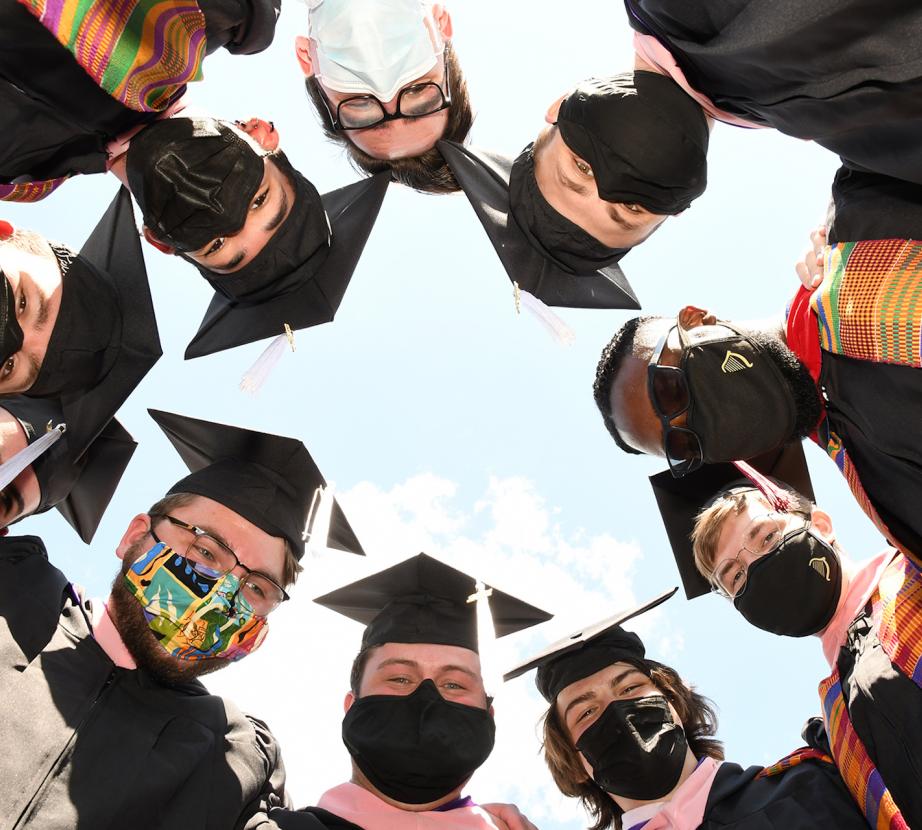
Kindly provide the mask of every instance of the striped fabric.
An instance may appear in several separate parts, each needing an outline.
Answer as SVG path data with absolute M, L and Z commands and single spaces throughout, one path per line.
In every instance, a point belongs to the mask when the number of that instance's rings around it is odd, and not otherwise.
M 204 15 L 194 0 L 19 0 L 58 40 L 102 89 L 128 108 L 142 112 L 164 110 L 181 87 L 202 77 L 201 65 L 206 47 Z
M 842 777 L 872 827 L 878 830 L 897 830 L 908 827 L 849 719 L 837 667 L 832 675 L 821 683 L 819 689 L 832 750 Z M 922 571 L 906 557 L 901 554 L 888 566 L 872 598 L 872 617 L 881 646 L 891 661 L 904 674 L 922 687 Z
M 805 761 L 814 760 L 829 763 L 835 763 L 832 757 L 816 749 L 809 747 L 804 747 L 791 753 L 772 765 L 764 768 L 758 775 L 757 778 L 765 778 L 781 774 Z
M 20 202 L 27 203 L 40 201 L 48 196 L 68 178 L 61 177 L 50 180 L 24 183 L 20 184 L 6 184 L 0 183 L 0 201 Z
M 811 298 L 811 306 L 818 318 L 822 349 L 833 353 L 864 360 L 922 367 L 922 243 L 911 240 L 893 239 L 842 243 L 826 248 L 824 280 Z

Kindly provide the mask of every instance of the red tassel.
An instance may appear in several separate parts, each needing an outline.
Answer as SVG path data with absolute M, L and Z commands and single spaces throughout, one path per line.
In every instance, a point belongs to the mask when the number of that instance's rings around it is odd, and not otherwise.
M 10 238 L 15 231 L 15 227 L 9 221 L 0 219 L 0 240 L 6 240 Z
M 745 461 L 733 461 L 734 465 L 766 498 L 773 509 L 779 512 L 788 512 L 796 508 L 796 502 L 787 491 L 781 488 Z

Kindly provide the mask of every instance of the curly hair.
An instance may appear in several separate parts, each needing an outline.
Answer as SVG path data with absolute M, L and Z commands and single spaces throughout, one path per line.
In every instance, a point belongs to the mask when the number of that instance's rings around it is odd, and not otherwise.
M 593 387 L 594 399 L 608 431 L 620 449 L 631 454 L 642 454 L 641 452 L 628 445 L 619 434 L 611 409 L 611 392 L 618 372 L 625 358 L 632 354 L 637 333 L 640 326 L 657 318 L 650 316 L 642 316 L 629 319 L 616 333 L 603 350 L 596 371 L 596 375 Z
M 334 130 L 332 120 L 319 83 L 315 76 L 307 76 L 305 80 L 305 87 L 326 137 L 330 140 L 343 145 L 355 170 L 371 175 L 390 170 L 393 180 L 421 192 L 440 194 L 457 192 L 460 188 L 450 168 L 438 149 L 434 147 L 419 156 L 393 159 L 378 159 L 362 151 L 349 140 L 346 132 Z M 451 42 L 446 42 L 445 60 L 451 104 L 448 108 L 448 118 L 446 128 L 440 139 L 464 144 L 474 120 L 465 78 Z
M 622 810 L 606 791 L 588 777 L 580 757 L 557 710 L 557 705 L 553 702 L 543 717 L 544 736 L 542 746 L 546 762 L 557 786 L 564 795 L 578 798 L 594 822 L 589 830 L 622 830 Z M 649 677 L 657 688 L 675 709 L 683 726 L 688 745 L 694 755 L 699 758 L 706 756 L 719 760 L 724 759 L 723 744 L 713 737 L 717 730 L 717 717 L 713 703 L 685 684 L 674 669 L 652 660 L 639 659 L 629 662 Z

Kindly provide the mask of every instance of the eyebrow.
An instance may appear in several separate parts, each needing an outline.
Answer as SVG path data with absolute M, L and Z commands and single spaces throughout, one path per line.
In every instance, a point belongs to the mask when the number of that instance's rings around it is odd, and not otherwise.
M 236 254 L 232 259 L 225 264 L 216 266 L 212 266 L 210 270 L 221 271 L 227 271 L 234 268 L 241 263 L 247 254 L 246 249 L 243 249 Z
M 609 203 L 608 209 L 609 217 L 624 230 L 629 231 L 636 231 L 639 226 L 631 223 L 622 217 L 614 204 Z
M 276 230 L 286 217 L 289 205 L 287 194 L 283 188 L 281 191 L 282 196 L 279 209 L 275 216 L 264 228 L 265 231 L 270 232 Z
M 42 292 L 38 292 L 38 310 L 36 316 L 35 325 L 36 329 L 43 329 L 48 320 L 48 304 L 45 296 Z
M 420 670 L 421 667 L 417 661 L 404 658 L 388 658 L 379 663 L 376 668 L 379 670 L 394 665 L 399 665 Z M 448 664 L 438 668 L 439 673 L 454 671 L 460 672 L 472 678 L 477 679 L 479 675 L 470 669 L 456 664 Z
M 11 520 L 21 515 L 25 510 L 24 500 L 17 486 L 11 483 L 0 492 L 0 501 L 7 514 L 3 519 Z M 15 513 L 12 509 L 15 508 Z
M 569 178 L 565 175 L 559 164 L 556 168 L 557 178 L 562 185 L 572 191 L 580 195 L 586 195 L 588 192 L 588 188 Z

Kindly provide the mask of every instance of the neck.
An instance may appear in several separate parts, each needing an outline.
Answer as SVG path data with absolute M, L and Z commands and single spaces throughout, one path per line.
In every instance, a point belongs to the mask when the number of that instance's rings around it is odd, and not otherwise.
M 94 637 L 97 643 L 116 666 L 127 669 L 136 669 L 137 665 L 129 650 L 123 640 L 113 619 L 108 612 L 108 606 L 112 605 L 111 595 L 107 602 L 94 603 L 92 626 Z
M 695 770 L 698 764 L 698 760 L 692 753 L 690 749 L 687 749 L 685 762 L 683 766 L 681 774 L 675 787 L 667 794 L 660 798 L 645 800 L 639 800 L 627 798 L 613 794 L 609 794 L 613 801 L 625 812 L 635 809 L 644 805 L 669 801 Z
M 353 761 L 351 783 L 356 785 L 366 790 L 388 805 L 410 812 L 421 812 L 434 810 L 459 798 L 466 782 L 440 799 L 423 804 L 410 804 L 397 801 L 389 797 L 376 788 Z

